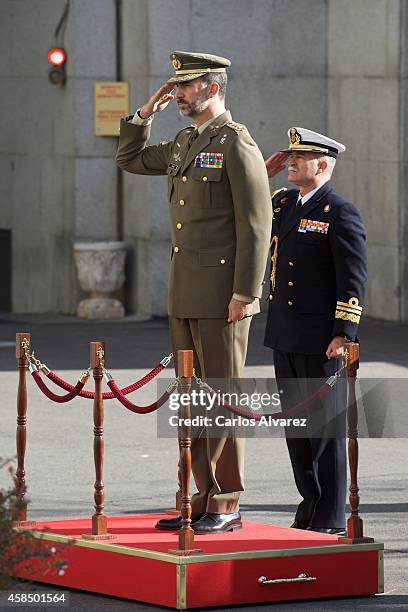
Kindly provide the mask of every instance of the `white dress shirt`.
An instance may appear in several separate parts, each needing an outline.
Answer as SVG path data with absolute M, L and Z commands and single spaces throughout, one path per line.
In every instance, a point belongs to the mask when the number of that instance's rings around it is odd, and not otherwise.
M 308 202 L 313 196 L 323 185 L 320 185 L 320 186 L 314 189 L 303 196 L 300 195 L 300 192 L 298 198 L 296 205 L 302 205 L 302 206 Z

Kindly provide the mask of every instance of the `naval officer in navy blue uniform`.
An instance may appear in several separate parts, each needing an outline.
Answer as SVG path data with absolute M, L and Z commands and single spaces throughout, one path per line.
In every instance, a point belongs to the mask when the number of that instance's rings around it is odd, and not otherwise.
M 271 250 L 271 273 L 268 316 L 264 344 L 274 349 L 275 374 L 281 393 L 282 411 L 311 395 L 325 379 L 337 371 L 346 340 L 355 341 L 362 312 L 367 271 L 364 223 L 356 206 L 335 193 L 329 183 L 339 154 L 345 150 L 344 145 L 316 132 L 298 127 L 289 129 L 289 148 L 265 161 L 271 170 L 278 156 L 282 168 L 282 152 L 288 156 L 288 180 L 298 188 L 278 190 L 272 197 L 273 219 Z M 347 477 L 345 436 L 330 437 L 323 425 L 321 438 L 315 433 L 303 438 L 287 436 L 287 444 L 296 484 L 302 500 L 298 507 L 292 527 L 339 535 L 344 532 Z M 324 412 L 327 418 L 345 424 L 345 412 L 339 414 L 339 404 L 346 403 L 344 378 L 317 408 L 311 419 Z

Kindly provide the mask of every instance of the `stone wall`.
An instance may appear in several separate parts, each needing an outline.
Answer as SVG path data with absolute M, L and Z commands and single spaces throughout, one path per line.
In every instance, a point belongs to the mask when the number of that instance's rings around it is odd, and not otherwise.
M 116 138 L 95 138 L 93 131 L 93 80 L 116 80 L 115 6 L 112 0 L 72 0 L 65 43 L 68 54 L 68 79 L 64 89 L 48 82 L 47 51 L 54 43 L 54 31 L 65 5 L 64 0 L 0 0 L 1 35 L 0 40 L 1 131 L 0 150 L 0 228 L 12 229 L 12 308 L 14 312 L 74 312 L 78 296 L 78 290 L 72 252 L 73 240 L 85 238 L 116 238 L 116 169 L 112 161 L 116 147 Z
M 347 150 L 337 165 L 335 186 L 361 208 L 365 220 L 368 237 L 369 281 L 365 312 L 374 317 L 395 321 L 402 319 L 402 269 L 403 239 L 401 230 L 404 216 L 404 196 L 406 192 L 400 181 L 402 169 L 400 98 L 401 94 L 400 38 L 401 2 L 396 0 L 330 0 L 328 14 L 328 125 L 330 134 L 347 145 Z
M 121 36 L 120 47 L 122 79 L 129 81 L 131 105 L 134 111 L 170 74 L 169 53 L 173 50 L 205 50 L 231 58 L 227 104 L 236 120 L 246 124 L 266 156 L 287 143 L 286 129 L 296 124 L 324 132 L 345 143 L 348 149 L 337 164 L 334 182 L 336 189 L 360 205 L 367 226 L 370 273 L 366 314 L 394 321 L 408 321 L 408 278 L 406 194 L 408 189 L 407 0 L 176 0 L 121 0 Z M 116 0 L 72 0 L 65 46 L 69 56 L 67 85 L 62 89 L 48 83 L 46 53 L 66 0 L 0 0 L 0 85 L 2 90 L 0 121 L 0 228 L 13 230 L 13 308 L 14 312 L 74 312 L 79 296 L 72 254 L 72 242 L 83 239 L 117 239 L 123 235 L 128 245 L 126 305 L 129 312 L 150 315 L 166 315 L 167 276 L 170 250 L 165 177 L 140 177 L 123 173 L 123 225 L 118 227 L 117 170 L 114 163 L 117 138 L 95 138 L 93 128 L 93 81 L 117 79 L 116 46 Z M 173 107 L 154 119 L 152 142 L 171 139 L 186 123 Z M 271 189 L 286 184 L 284 176 L 271 180 Z

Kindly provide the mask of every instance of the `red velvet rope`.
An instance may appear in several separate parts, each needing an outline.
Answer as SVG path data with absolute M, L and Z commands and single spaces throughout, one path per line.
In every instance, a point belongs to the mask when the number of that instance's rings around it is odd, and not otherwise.
M 301 402 L 284 411 L 275 412 L 275 413 L 264 414 L 249 412 L 243 409 L 223 401 L 220 402 L 223 407 L 238 415 L 255 419 L 256 421 L 260 421 L 262 417 L 269 418 L 287 418 L 299 414 L 305 410 L 318 399 L 322 399 L 328 394 L 331 389 L 331 385 L 326 382 L 310 396 Z M 202 385 L 208 392 L 213 394 L 212 397 L 216 396 L 217 394 L 210 386 L 203 382 Z
M 63 403 L 67 402 L 71 400 L 79 395 L 84 386 L 85 382 L 78 381 L 76 385 L 67 394 L 62 396 L 55 394 L 47 387 L 42 379 L 39 371 L 33 371 L 32 375 L 36 383 L 42 392 L 51 400 L 58 403 Z
M 138 381 L 120 390 L 122 395 L 127 395 L 137 390 L 155 378 L 164 368 L 163 364 L 159 364 Z M 49 370 L 46 374 L 49 379 L 61 388 L 67 391 L 73 391 L 75 387 L 61 378 L 53 372 Z M 94 399 L 94 392 L 90 391 L 81 391 L 78 396 L 89 399 Z M 105 392 L 102 396 L 104 400 L 112 399 L 116 397 L 113 392 Z
M 170 393 L 167 391 L 156 401 L 149 405 L 145 406 L 138 406 L 134 404 L 124 396 L 122 392 L 114 380 L 112 379 L 107 382 L 115 398 L 124 406 L 129 410 L 135 413 L 142 414 L 147 414 L 155 411 L 159 408 L 169 399 Z

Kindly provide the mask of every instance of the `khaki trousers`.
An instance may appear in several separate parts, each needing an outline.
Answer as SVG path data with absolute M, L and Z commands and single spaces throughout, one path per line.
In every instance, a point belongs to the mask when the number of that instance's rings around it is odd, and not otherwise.
M 185 319 L 170 317 L 169 322 L 173 350 L 177 367 L 177 350 L 193 350 L 195 373 L 203 379 L 223 379 L 240 378 L 245 362 L 251 316 L 235 323 L 227 323 L 226 319 Z M 214 438 L 207 435 L 192 439 L 191 453 L 192 459 L 192 471 L 198 491 L 192 498 L 193 513 L 235 513 L 238 509 L 240 496 L 244 489 L 244 470 L 245 438 L 237 438 L 230 433 L 222 437 Z

